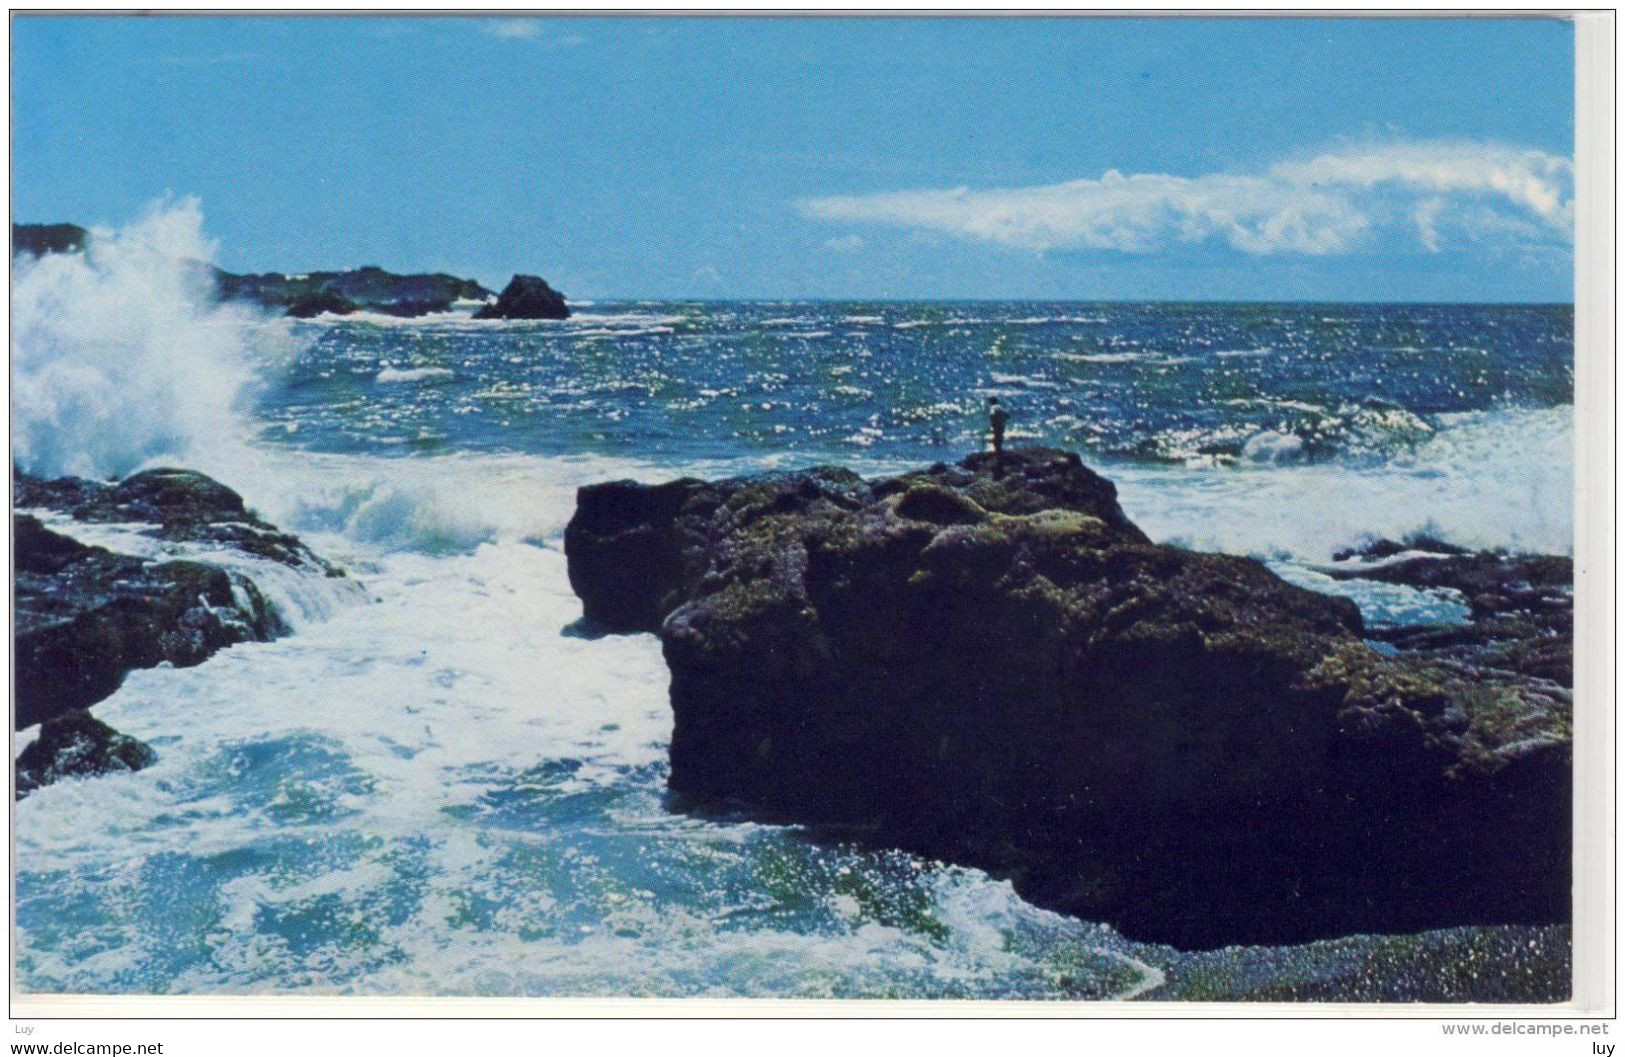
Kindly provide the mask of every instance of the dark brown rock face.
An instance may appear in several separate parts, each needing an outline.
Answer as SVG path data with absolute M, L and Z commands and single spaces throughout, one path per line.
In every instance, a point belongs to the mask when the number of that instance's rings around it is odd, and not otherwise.
M 18 730 L 90 705 L 112 694 L 129 671 L 168 663 L 180 668 L 198 664 L 220 648 L 247 641 L 265 641 L 287 629 L 248 577 L 197 561 L 152 561 L 84 544 L 49 528 L 31 514 L 17 513 L 13 518 L 15 623 L 15 724 Z M 154 469 L 111 484 L 72 478 L 47 481 L 19 473 L 14 476 L 13 503 L 19 509 L 49 510 L 81 522 L 144 523 L 154 538 L 237 550 L 323 576 L 344 575 L 311 553 L 302 542 L 251 514 L 235 491 L 203 475 L 184 470 Z
M 496 302 L 481 309 L 474 316 L 478 319 L 551 319 L 560 320 L 569 318 L 570 311 L 562 295 L 556 291 L 541 277 L 526 275 L 515 275 L 501 293 Z
M 1120 927 L 1131 936 L 1189 947 L 1284 942 L 1363 931 L 1398 932 L 1451 924 L 1568 921 L 1570 702 L 1563 687 L 1514 671 L 1472 672 L 1412 656 L 1386 657 L 1370 648 L 1353 604 L 1288 585 L 1254 560 L 1154 545 L 1121 511 L 1112 485 L 1065 451 L 1010 451 L 997 473 L 990 455 L 872 483 L 835 468 L 717 482 L 614 483 L 584 488 L 565 538 L 571 578 L 590 618 L 611 630 L 659 632 L 672 677 L 671 787 L 697 806 L 728 802 L 1005 874 L 1033 901 Z
M 16 762 L 16 792 L 19 799 L 38 788 L 64 779 L 91 777 L 123 771 L 139 771 L 157 761 L 156 753 L 146 744 L 121 733 L 91 716 L 88 711 L 76 710 L 46 721 L 41 726 L 37 739 L 23 750 Z

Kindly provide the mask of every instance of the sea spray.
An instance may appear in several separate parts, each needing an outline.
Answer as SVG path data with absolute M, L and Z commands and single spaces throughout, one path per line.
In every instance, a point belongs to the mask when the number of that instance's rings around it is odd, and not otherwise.
M 1206 550 L 1317 562 L 1329 561 L 1334 552 L 1378 535 L 1398 539 L 1417 533 L 1431 534 L 1468 547 L 1569 554 L 1573 548 L 1572 406 L 1538 408 L 1504 408 L 1439 415 L 1437 432 L 1377 465 L 1363 462 L 1306 464 L 1260 462 L 1226 470 L 1117 464 L 1104 470 L 1116 482 L 1123 507 L 1153 538 Z
M 214 248 L 202 235 L 202 213 L 196 198 L 155 203 L 138 222 L 119 230 L 98 229 L 84 252 L 18 258 L 14 263 L 12 313 L 13 452 L 20 468 L 42 476 L 119 477 L 162 460 L 226 476 L 243 467 L 241 405 L 254 376 L 249 348 L 260 332 L 274 326 L 242 306 L 215 304 L 208 265 Z
M 120 230 L 98 229 L 84 252 L 21 256 L 13 263 L 13 448 L 17 466 L 32 475 L 111 479 L 164 463 L 208 473 L 242 492 L 251 506 L 288 507 L 270 458 L 249 444 L 246 406 L 259 379 L 254 366 L 295 339 L 285 321 L 267 318 L 244 306 L 218 304 L 208 262 L 215 248 L 202 234 L 202 213 L 196 198 L 154 203 L 140 220 Z M 38 510 L 57 530 L 89 543 L 154 560 L 189 559 L 221 567 L 255 582 L 287 628 L 309 625 L 364 597 L 356 581 L 289 566 L 230 547 L 204 543 L 180 544 L 132 526 L 96 526 Z

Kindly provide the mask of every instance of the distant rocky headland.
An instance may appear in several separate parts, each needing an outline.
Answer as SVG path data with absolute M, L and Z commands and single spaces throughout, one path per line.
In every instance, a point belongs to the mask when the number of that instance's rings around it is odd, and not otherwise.
M 25 254 L 36 257 L 49 253 L 81 252 L 88 243 L 89 231 L 72 223 L 56 224 L 13 224 L 12 229 L 12 255 Z
M 373 265 L 345 271 L 320 271 L 301 274 L 235 274 L 201 263 L 207 270 L 219 300 L 245 302 L 298 318 L 368 312 L 411 318 L 478 305 L 474 319 L 566 319 L 571 313 L 562 295 L 537 276 L 515 275 L 500 296 L 474 280 L 443 274 L 397 274 Z M 12 231 L 13 254 L 40 255 L 83 251 L 91 238 L 89 231 L 74 224 L 13 224 Z
M 1035 903 L 1118 926 L 1130 937 L 1188 948 L 1289 943 L 1361 932 L 1395 933 L 1458 925 L 1562 923 L 1570 920 L 1572 563 L 1567 558 L 1467 552 L 1432 541 L 1376 544 L 1333 563 L 1335 575 L 1460 591 L 1472 607 L 1466 624 L 1428 629 L 1369 629 L 1353 602 L 1288 584 L 1257 560 L 1154 544 L 1120 509 L 1113 485 L 1066 451 L 1030 448 L 872 481 L 835 467 L 718 481 L 614 482 L 582 488 L 565 539 L 569 576 L 590 621 L 605 631 L 659 633 L 672 678 L 671 788 L 691 807 L 756 812 L 993 871 Z
M 475 281 L 444 274 L 398 275 L 373 265 L 353 270 L 290 275 L 275 273 L 239 275 L 216 269 L 214 277 L 219 298 L 224 301 L 246 301 L 270 308 L 281 308 L 289 317 L 308 318 L 324 314 L 343 315 L 363 311 L 410 317 L 452 310 L 459 302 L 484 302 L 495 295 Z

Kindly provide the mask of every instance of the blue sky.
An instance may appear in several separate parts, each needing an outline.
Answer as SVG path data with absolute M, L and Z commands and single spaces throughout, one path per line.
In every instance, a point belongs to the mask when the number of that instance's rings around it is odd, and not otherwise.
M 397 270 L 446 270 L 500 285 L 513 271 L 540 272 L 571 296 L 1569 301 L 1572 289 L 1573 34 L 1568 23 L 1549 20 L 705 19 L 13 18 L 13 218 L 122 225 L 164 194 L 198 197 L 225 268 L 294 271 L 375 263 Z

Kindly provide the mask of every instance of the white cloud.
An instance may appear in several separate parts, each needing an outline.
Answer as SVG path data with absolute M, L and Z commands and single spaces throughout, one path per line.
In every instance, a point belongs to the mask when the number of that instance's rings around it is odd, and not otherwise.
M 855 234 L 850 234 L 824 240 L 823 248 L 832 252 L 849 253 L 861 250 L 865 247 L 866 241 L 863 237 Z
M 1569 228 L 1572 224 L 1572 162 L 1566 158 L 1490 143 L 1457 142 L 1395 143 L 1359 151 L 1323 154 L 1305 163 L 1276 166 L 1271 172 L 1286 181 L 1367 189 L 1388 185 L 1417 192 L 1473 194 L 1502 198 L 1556 227 Z
M 585 37 L 576 33 L 556 33 L 557 26 L 543 19 L 526 18 L 484 20 L 478 23 L 481 32 L 498 39 L 531 41 L 545 47 L 554 48 L 574 47 L 585 42 Z
M 1438 226 L 1440 218 L 1447 207 L 1447 201 L 1440 197 L 1429 197 L 1418 202 L 1413 211 L 1413 217 L 1420 242 L 1429 252 L 1439 252 L 1441 247 Z
M 492 36 L 504 39 L 533 39 L 540 35 L 542 28 L 542 22 L 528 19 L 498 19 L 481 23 L 483 31 Z
M 1396 143 L 1323 153 L 1303 162 L 1280 163 L 1258 174 L 1208 174 L 1195 177 L 1108 172 L 1099 178 L 1026 188 L 927 190 L 804 199 L 796 205 L 806 216 L 829 221 L 888 225 L 940 232 L 1031 250 L 1101 249 L 1144 254 L 1174 245 L 1218 241 L 1249 254 L 1331 255 L 1351 252 L 1393 227 L 1411 231 L 1425 250 L 1438 251 L 1453 234 L 1469 242 L 1519 229 L 1536 242 L 1572 239 L 1573 210 L 1572 163 L 1566 158 L 1489 143 L 1435 141 Z

